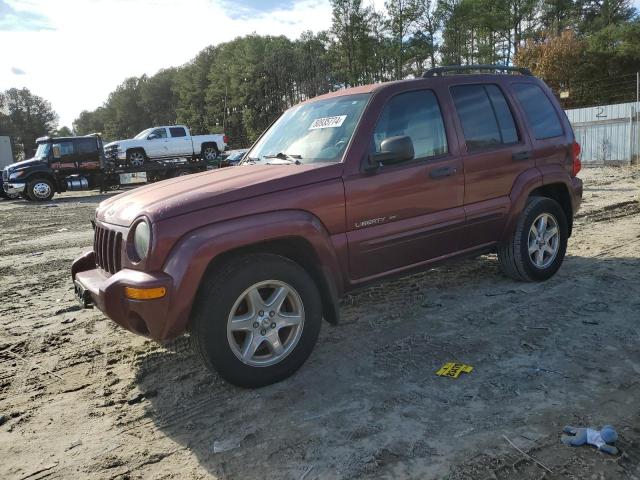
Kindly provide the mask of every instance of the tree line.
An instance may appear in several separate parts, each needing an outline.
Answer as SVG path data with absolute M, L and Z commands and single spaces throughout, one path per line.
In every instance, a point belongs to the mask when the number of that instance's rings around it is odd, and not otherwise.
M 247 146 L 288 106 L 329 91 L 364 84 L 418 76 L 426 69 L 440 65 L 490 63 L 525 66 L 544 79 L 561 97 L 565 108 L 635 100 L 635 74 L 640 68 L 640 19 L 629 0 L 388 0 L 381 12 L 362 0 L 332 0 L 332 26 L 328 31 L 304 33 L 295 41 L 283 36 L 262 36 L 253 34 L 205 48 L 190 62 L 180 67 L 162 70 L 155 75 L 127 78 L 108 97 L 102 106 L 92 111 L 83 111 L 73 123 L 75 134 L 102 132 L 107 140 L 131 137 L 148 126 L 163 124 L 183 123 L 190 127 L 194 134 L 225 131 L 233 147 Z
M 28 89 L 11 88 L 5 91 L 0 91 L 0 135 L 9 136 L 11 140 L 14 159 L 28 158 L 32 156 L 35 150 L 36 138 L 57 132 L 58 116 L 53 110 L 50 103 L 44 99 L 31 93 Z M 70 134 L 69 128 L 63 127 L 60 132 L 61 135 Z

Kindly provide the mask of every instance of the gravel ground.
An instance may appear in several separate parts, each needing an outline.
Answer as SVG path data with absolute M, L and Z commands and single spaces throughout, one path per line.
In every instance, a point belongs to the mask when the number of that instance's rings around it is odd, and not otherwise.
M 360 478 L 539 479 L 640 478 L 640 169 L 583 170 L 585 197 L 563 267 L 553 279 L 541 284 L 516 283 L 500 275 L 495 256 L 485 256 L 376 285 L 349 295 L 343 301 L 344 322 L 336 327 L 325 324 L 312 358 L 292 379 L 258 390 L 238 390 L 203 370 L 181 339 L 167 349 L 118 328 L 96 310 L 79 310 L 74 300 L 69 273 L 70 261 L 92 245 L 90 221 L 97 203 L 107 197 L 91 193 L 64 194 L 47 204 L 0 201 L 0 479 L 143 478 L 341 479 Z M 600 425 L 611 422 L 618 430 L 621 455 L 612 458 L 587 447 L 571 448 L 559 444 L 562 425 Z M 433 373 L 448 360 L 472 364 L 475 370 L 457 379 L 438 377 Z M 545 470 L 510 445 L 505 438 L 552 470 Z

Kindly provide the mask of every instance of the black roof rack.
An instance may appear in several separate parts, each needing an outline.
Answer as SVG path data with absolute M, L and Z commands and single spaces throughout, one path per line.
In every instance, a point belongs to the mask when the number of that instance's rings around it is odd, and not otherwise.
M 432 68 L 423 73 L 422 77 L 427 78 L 437 76 L 442 76 L 443 73 L 452 72 L 464 72 L 480 70 L 501 71 L 517 72 L 523 75 L 532 76 L 531 72 L 528 68 L 491 64 L 479 64 L 477 65 L 455 65 Z

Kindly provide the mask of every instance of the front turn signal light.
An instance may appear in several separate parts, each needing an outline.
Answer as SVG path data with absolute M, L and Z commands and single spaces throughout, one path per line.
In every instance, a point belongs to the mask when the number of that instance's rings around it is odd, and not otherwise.
M 166 295 L 166 288 L 162 287 L 152 288 L 139 288 L 125 287 L 125 294 L 127 298 L 135 300 L 148 300 L 161 298 Z

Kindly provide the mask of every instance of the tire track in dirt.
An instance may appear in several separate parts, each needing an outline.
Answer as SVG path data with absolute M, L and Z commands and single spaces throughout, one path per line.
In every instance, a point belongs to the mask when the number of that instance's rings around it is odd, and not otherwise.
M 578 220 L 586 222 L 596 222 L 609 221 L 624 217 L 640 214 L 640 201 L 636 200 L 627 201 L 606 205 L 598 209 L 581 212 L 575 215 L 575 220 Z

